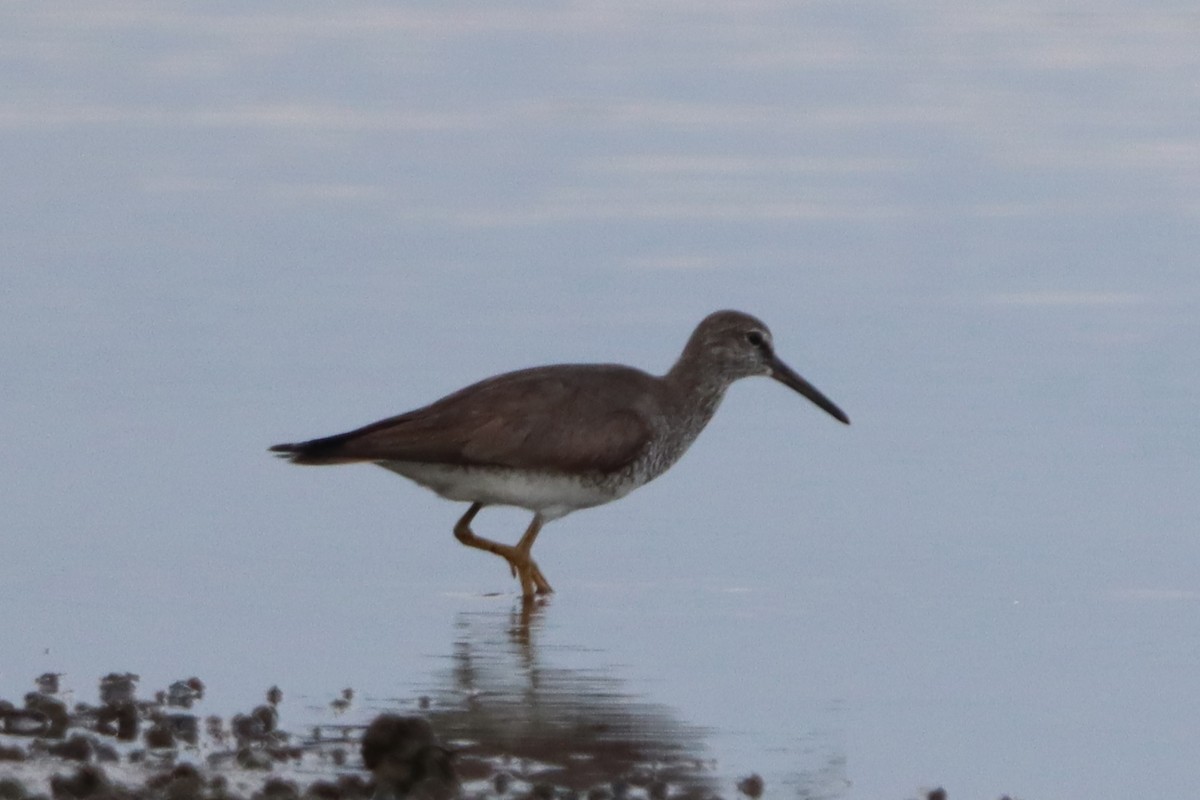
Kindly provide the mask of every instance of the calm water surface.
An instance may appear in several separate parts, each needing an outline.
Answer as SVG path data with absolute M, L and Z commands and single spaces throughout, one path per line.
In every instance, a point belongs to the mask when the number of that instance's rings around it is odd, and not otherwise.
M 8 4 L 0 12 L 0 160 L 4 165 L 0 259 L 0 496 L 4 510 L 0 590 L 0 697 L 19 698 L 42 671 L 57 671 L 82 700 L 107 671 L 137 671 L 147 689 L 196 673 L 209 684 L 206 714 L 246 710 L 275 682 L 285 689 L 285 726 L 320 721 L 343 686 L 356 689 L 353 720 L 433 696 L 438 720 L 459 735 L 495 741 L 516 731 L 531 760 L 595 751 L 595 720 L 620 733 L 619 757 L 699 760 L 693 775 L 731 797 L 738 776 L 761 772 L 771 797 L 909 798 L 941 783 L 953 798 L 1183 796 L 1200 783 L 1200 545 L 1197 540 L 1200 253 L 1200 17 L 1187 3 L 1115 1 L 1089 5 L 912 3 L 593 6 L 347 3 L 330 10 L 283 4 Z M 665 371 L 702 315 L 721 306 L 753 311 L 773 326 L 779 353 L 851 415 L 846 429 L 768 380 L 739 383 L 699 442 L 672 472 L 619 503 L 562 519 L 542 533 L 537 557 L 559 595 L 524 623 L 504 565 L 456 544 L 450 529 L 462 510 L 373 467 L 299 470 L 267 457 L 268 444 L 342 430 L 419 405 L 489 373 L 553 361 L 618 361 Z M 515 541 L 528 515 L 490 508 L 478 520 L 481 534 Z

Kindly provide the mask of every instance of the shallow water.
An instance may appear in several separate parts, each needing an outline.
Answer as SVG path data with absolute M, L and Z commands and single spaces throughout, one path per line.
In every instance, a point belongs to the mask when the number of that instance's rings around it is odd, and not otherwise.
M 337 9 L 120 4 L 7 5 L 0 13 L 0 159 L 6 165 L 0 270 L 0 489 L 5 517 L 0 582 L 0 697 L 19 698 L 47 670 L 89 702 L 99 675 L 135 671 L 148 689 L 195 674 L 210 686 L 205 713 L 243 712 L 279 683 L 285 727 L 320 721 L 343 686 L 356 689 L 355 721 L 426 694 L 461 692 L 465 653 L 498 699 L 613 721 L 712 761 L 711 777 L 728 796 L 737 777 L 760 772 L 772 797 L 911 797 L 940 784 L 954 797 L 1173 797 L 1200 783 L 1195 754 L 1200 553 L 1195 534 L 1200 377 L 1198 15 L 1185 5 L 1116 0 L 1087 8 L 933 4 L 584 7 L 341 4 Z M 735 385 L 714 422 L 675 469 L 623 500 L 548 525 L 535 552 L 557 593 L 521 634 L 515 586 L 501 562 L 457 545 L 450 530 L 461 510 L 376 468 L 297 469 L 267 456 L 268 444 L 341 431 L 421 404 L 487 374 L 546 362 L 617 361 L 664 371 L 703 314 L 721 306 L 750 310 L 771 324 L 780 355 L 849 413 L 847 429 L 768 380 Z M 514 542 L 527 514 L 488 508 L 477 521 L 480 534 Z

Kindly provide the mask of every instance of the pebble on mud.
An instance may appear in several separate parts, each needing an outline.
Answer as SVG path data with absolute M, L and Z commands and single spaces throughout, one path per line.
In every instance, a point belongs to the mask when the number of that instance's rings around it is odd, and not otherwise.
M 756 800 L 762 796 L 765 788 L 765 783 L 762 777 L 756 773 L 754 773 L 738 781 L 737 786 L 738 791 L 750 798 Z
M 248 715 L 239 714 L 234 716 L 231 725 L 233 734 L 240 743 L 267 740 L 275 730 L 278 722 L 278 711 L 271 705 L 259 705 Z
M 111 704 L 107 704 L 96 712 L 96 731 L 105 735 L 114 736 L 121 741 L 133 741 L 137 739 L 140 723 L 138 711 L 133 701 Z
M 509 789 L 513 779 L 511 774 L 505 771 L 501 771 L 494 775 L 492 782 L 493 787 L 496 793 L 502 795 L 506 793 Z
M 90 738 L 81 734 L 75 734 L 61 742 L 49 745 L 46 751 L 51 755 L 70 760 L 85 762 L 91 760 L 95 753 L 95 744 Z
M 173 748 L 176 742 L 176 738 L 172 729 L 168 723 L 161 719 L 154 723 L 154 725 L 146 731 L 143 738 L 147 747 L 151 749 L 156 749 Z
M 87 798 L 96 795 L 107 795 L 112 793 L 112 785 L 108 777 L 102 768 L 92 765 L 82 765 L 71 776 L 56 774 L 50 778 L 51 792 L 55 798 Z
M 111 673 L 100 679 L 100 702 L 105 705 L 117 705 L 134 702 L 137 682 L 141 679 L 138 675 L 131 673 Z
M 318 780 L 309 785 L 305 791 L 305 797 L 314 798 L 314 800 L 343 800 L 343 792 L 337 784 L 327 780 Z
M 166 704 L 175 707 L 190 709 L 196 701 L 203 698 L 205 687 L 204 682 L 195 676 L 186 680 L 177 681 L 171 684 L 166 693 Z
M 26 754 L 24 750 L 17 746 L 5 747 L 7 746 L 0 746 L 0 761 L 18 762 L 26 760 Z
M 403 796 L 412 791 L 433 798 L 451 797 L 457 790 L 458 780 L 454 767 L 452 754 L 438 742 L 430 724 L 423 718 L 384 714 L 372 721 L 363 734 L 361 750 L 364 765 L 371 771 L 379 788 Z
M 39 734 L 51 738 L 61 738 L 65 733 L 70 723 L 70 717 L 66 705 L 61 701 L 39 692 L 31 692 L 24 697 L 26 710 L 32 714 L 41 714 L 47 722 L 46 732 Z
M 40 693 L 53 695 L 59 692 L 61 673 L 54 673 L 46 672 L 34 680 Z
M 0 778 L 0 800 L 23 800 L 26 796 L 26 791 L 24 786 L 19 782 L 14 779 L 8 778 Z
M 274 777 L 267 780 L 260 791 L 253 794 L 253 800 L 298 800 L 300 793 L 296 782 Z

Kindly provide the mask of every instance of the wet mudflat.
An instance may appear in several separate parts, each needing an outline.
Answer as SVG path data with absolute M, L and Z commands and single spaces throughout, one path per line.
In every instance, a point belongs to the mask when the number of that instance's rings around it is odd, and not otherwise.
M 754 773 L 733 781 L 722 775 L 705 742 L 705 731 L 679 720 L 671 709 L 632 697 L 612 677 L 539 665 L 534 642 L 540 608 L 521 602 L 500 634 L 503 642 L 462 638 L 427 693 L 401 699 L 364 698 L 347 686 L 322 706 L 306 701 L 298 714 L 278 685 L 267 688 L 259 705 L 228 717 L 203 712 L 212 690 L 197 676 L 179 680 L 158 691 L 144 692 L 135 673 L 112 673 L 101 678 L 95 703 L 78 699 L 89 692 L 72 689 L 59 673 L 43 673 L 21 703 L 0 701 L 0 796 L 12 800 L 49 793 L 57 798 L 283 798 L 303 796 L 333 800 L 386 795 L 422 797 L 649 798 L 707 798 L 740 793 L 755 798 L 764 792 L 763 779 Z M 280 724 L 281 713 L 309 724 L 288 731 Z
M 720 779 L 698 743 L 700 737 L 659 712 L 624 718 L 598 697 L 572 705 L 516 703 L 516 698 L 471 699 L 450 709 L 427 697 L 416 699 L 406 714 L 383 713 L 366 724 L 335 719 L 298 732 L 278 727 L 278 698 L 226 720 L 216 715 L 203 717 L 155 700 L 67 707 L 53 695 L 39 692 L 28 695 L 22 708 L 0 708 L 4 731 L 0 753 L 0 795 L 9 800 L 49 793 L 55 797 L 281 797 L 305 795 L 330 799 L 374 796 L 377 790 L 421 797 L 483 796 L 700 798 L 717 796 Z M 349 712 L 353 693 L 345 690 L 331 704 L 337 715 Z M 753 795 L 760 793 L 755 775 L 738 782 Z M 121 728 L 108 723 L 119 717 Z
M 594 666 L 567 666 L 537 644 L 547 607 L 517 601 L 508 613 L 494 609 L 495 598 L 479 598 L 474 611 L 457 616 L 454 647 L 421 679 L 410 682 L 408 695 L 386 697 L 345 687 L 321 697 L 291 695 L 275 684 L 264 690 L 257 705 L 229 713 L 217 690 L 198 677 L 181 678 L 155 691 L 137 673 L 112 673 L 100 678 L 98 690 L 77 686 L 70 676 L 45 672 L 20 702 L 0 701 L 0 794 L 7 800 L 50 794 L 56 798 L 293 798 L 301 796 L 337 800 L 384 795 L 427 797 L 589 798 L 595 800 L 788 796 L 815 798 L 842 796 L 849 787 L 844 757 L 825 752 L 813 761 L 814 747 L 756 749 L 684 718 L 680 711 L 632 691 L 616 669 L 595 667 L 597 653 L 574 652 Z M 736 762 L 758 762 L 767 777 L 754 770 L 732 770 Z M 895 796 L 922 796 L 932 790 L 916 788 Z

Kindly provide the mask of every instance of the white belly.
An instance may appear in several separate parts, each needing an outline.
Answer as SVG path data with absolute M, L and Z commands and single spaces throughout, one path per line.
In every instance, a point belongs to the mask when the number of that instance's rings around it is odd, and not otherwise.
M 534 473 L 497 468 L 479 467 L 464 468 L 440 464 L 392 461 L 378 461 L 379 465 L 416 482 L 451 500 L 466 502 L 478 502 L 488 505 L 508 505 L 527 509 L 541 514 L 547 521 L 561 517 L 573 511 L 606 503 L 624 496 L 633 486 L 614 487 L 583 479 L 546 473 Z

